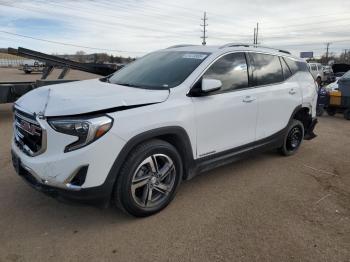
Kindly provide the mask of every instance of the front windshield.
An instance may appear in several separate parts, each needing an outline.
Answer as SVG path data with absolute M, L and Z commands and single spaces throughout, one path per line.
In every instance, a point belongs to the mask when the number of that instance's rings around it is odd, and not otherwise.
M 110 83 L 129 86 L 152 89 L 168 89 L 179 85 L 207 58 L 210 53 L 200 52 L 178 51 L 161 51 L 159 52 L 155 52 L 145 56 L 135 61 L 111 76 L 109 80 Z

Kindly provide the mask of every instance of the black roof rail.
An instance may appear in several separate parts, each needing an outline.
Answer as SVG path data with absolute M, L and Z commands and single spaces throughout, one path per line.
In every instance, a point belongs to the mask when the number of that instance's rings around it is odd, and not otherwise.
M 191 46 L 195 46 L 192 44 L 182 44 L 178 45 L 174 45 L 166 48 L 166 49 L 177 48 Z
M 292 54 L 288 51 L 284 50 L 277 50 L 280 52 L 288 54 Z
M 263 48 L 268 49 L 275 50 L 279 52 L 287 54 L 292 54 L 288 51 L 276 48 L 272 48 L 272 47 L 258 45 L 254 44 L 244 43 L 229 43 L 219 47 L 221 48 L 219 49 L 230 47 L 240 47 L 238 46 L 248 47 Z
M 223 45 L 218 48 L 222 49 L 228 47 L 237 47 L 241 46 L 246 47 L 250 47 L 254 45 L 247 43 L 229 43 L 224 45 Z

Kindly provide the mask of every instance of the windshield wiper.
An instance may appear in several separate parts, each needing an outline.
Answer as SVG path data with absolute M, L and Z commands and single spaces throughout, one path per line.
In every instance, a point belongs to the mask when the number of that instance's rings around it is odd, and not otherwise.
M 139 88 L 143 88 L 143 86 L 139 85 L 132 84 L 128 83 L 114 83 L 116 84 L 124 86 L 133 87 Z
M 100 81 L 110 83 L 110 79 L 109 81 L 110 76 L 107 76 L 99 79 Z
M 164 89 L 164 87 L 151 86 L 141 85 L 134 84 L 128 83 L 121 83 L 115 82 L 112 84 L 114 84 L 130 87 L 145 89 L 150 89 L 155 90 Z M 168 89 L 170 88 L 165 88 Z

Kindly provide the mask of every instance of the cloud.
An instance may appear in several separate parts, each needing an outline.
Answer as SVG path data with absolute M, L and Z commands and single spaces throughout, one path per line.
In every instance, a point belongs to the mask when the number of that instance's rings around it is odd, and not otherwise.
M 252 42 L 254 25 L 259 22 L 259 40 L 261 44 L 289 49 L 296 54 L 301 51 L 312 50 L 317 54 L 323 54 L 326 42 L 331 42 L 331 52 L 339 52 L 350 46 L 350 37 L 347 32 L 350 25 L 350 14 L 345 11 L 350 9 L 350 1 L 342 0 L 327 1 L 311 0 L 307 1 L 273 0 L 238 1 L 220 0 L 213 1 L 205 0 L 180 0 L 173 2 L 163 0 L 145 1 L 136 0 L 114 1 L 27 1 L 0 1 L 0 13 L 5 14 L 0 17 L 0 30 L 26 35 L 58 42 L 71 43 L 77 45 L 124 51 L 124 52 L 111 51 L 108 53 L 136 56 L 158 49 L 181 43 L 200 44 L 201 29 L 199 25 L 204 10 L 208 15 L 208 38 L 207 43 L 216 45 L 231 42 Z M 79 48 L 75 47 L 37 41 L 17 36 L 0 33 L 0 46 L 21 46 L 49 53 L 75 53 Z M 90 53 L 94 50 L 84 50 Z

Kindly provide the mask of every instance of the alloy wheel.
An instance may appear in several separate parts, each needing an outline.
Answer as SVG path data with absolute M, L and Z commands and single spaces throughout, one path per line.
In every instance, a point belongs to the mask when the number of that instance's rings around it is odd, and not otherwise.
M 153 154 L 145 159 L 139 164 L 134 173 L 132 177 L 131 190 L 132 196 L 134 201 L 140 206 L 146 208 L 151 208 L 156 207 L 160 205 L 165 202 L 168 198 L 175 185 L 176 173 L 175 165 L 170 157 L 164 154 Z

